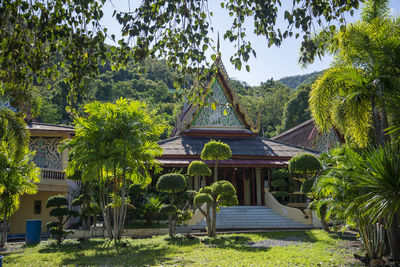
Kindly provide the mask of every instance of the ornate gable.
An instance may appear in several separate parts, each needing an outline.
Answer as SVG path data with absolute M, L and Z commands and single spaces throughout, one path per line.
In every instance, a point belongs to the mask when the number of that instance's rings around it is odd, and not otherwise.
M 238 135 L 253 135 L 259 132 L 259 118 L 255 126 L 239 102 L 235 94 L 231 88 L 228 76 L 219 56 L 218 56 L 215 62 L 218 70 L 215 77 L 210 85 L 211 89 L 203 105 L 190 104 L 189 106 L 185 106 L 183 112 L 178 118 L 177 123 L 170 137 L 178 136 L 182 134 L 200 134 L 204 136 L 212 136 L 213 133 L 219 136 Z
M 246 129 L 242 122 L 238 119 L 238 116 L 233 108 L 220 83 L 216 77 L 213 83 L 210 94 L 207 97 L 205 105 L 201 107 L 190 127 L 190 129 L 214 128 L 231 129 Z

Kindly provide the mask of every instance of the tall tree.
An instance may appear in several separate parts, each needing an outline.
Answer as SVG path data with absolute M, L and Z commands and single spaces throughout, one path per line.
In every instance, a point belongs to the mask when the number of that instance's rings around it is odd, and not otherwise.
M 385 132 L 392 123 L 398 116 L 398 110 L 387 109 L 387 103 L 390 99 L 387 93 L 400 92 L 397 86 L 400 73 L 399 63 L 400 55 L 398 48 L 400 44 L 400 25 L 398 19 L 393 19 L 388 16 L 388 1 L 367 1 L 363 9 L 362 20 L 347 26 L 345 31 L 336 32 L 333 36 L 320 35 L 316 40 L 326 42 L 325 51 L 332 53 L 337 57 L 332 66 L 314 83 L 310 96 L 310 108 L 317 123 L 324 131 L 333 126 L 345 135 L 348 140 L 353 140 L 363 147 L 369 143 L 382 144 L 390 139 Z
M 67 141 L 63 144 L 62 149 L 71 149 L 72 156 L 67 169 L 68 174 L 72 175 L 77 171 L 81 171 L 83 179 L 95 182 L 100 189 L 100 201 L 108 236 L 115 241 L 119 241 L 122 235 L 129 200 L 127 194 L 129 183 L 133 183 L 145 185 L 151 181 L 149 170 L 153 169 L 157 172 L 159 168 L 154 157 L 161 155 L 161 150 L 155 141 L 162 131 L 164 123 L 160 118 L 153 113 L 149 112 L 145 104 L 137 101 L 129 102 L 125 99 L 120 99 L 113 103 L 92 102 L 85 106 L 86 116 L 75 118 L 75 138 Z

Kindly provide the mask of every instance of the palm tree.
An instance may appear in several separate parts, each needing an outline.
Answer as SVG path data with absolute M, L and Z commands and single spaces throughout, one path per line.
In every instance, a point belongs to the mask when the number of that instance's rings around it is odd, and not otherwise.
M 399 65 L 400 61 L 400 23 L 398 19 L 393 19 L 388 16 L 388 1 L 366 1 L 363 11 L 362 20 L 347 26 L 345 31 L 337 32 L 327 39 L 320 36 L 315 40 L 328 41 L 328 45 L 323 46 L 323 49 L 335 55 L 335 60 L 332 67 L 325 72 L 313 85 L 310 95 L 310 108 L 313 116 L 320 127 L 325 130 L 333 126 L 343 133 L 348 140 L 352 140 L 361 146 L 365 146 L 372 141 L 379 145 L 389 141 L 389 136 L 383 131 L 390 126 L 396 114 L 396 110 L 388 109 L 387 102 L 391 100 L 388 94 L 395 95 L 399 93 L 398 87 L 393 85 L 400 73 Z M 370 138 L 372 129 L 374 138 Z
M 319 174 L 313 187 L 313 193 L 315 197 L 314 202 L 310 204 L 311 208 L 315 209 L 322 220 L 328 220 L 333 217 L 336 221 L 357 228 L 366 250 L 370 259 L 380 259 L 383 253 L 384 241 L 383 235 L 384 231 L 382 224 L 375 225 L 369 212 L 363 212 L 360 208 L 363 202 L 363 198 L 369 193 L 368 188 L 361 186 L 357 180 L 352 178 L 358 174 L 357 169 L 364 165 L 364 159 L 361 154 L 348 146 L 345 146 L 331 150 L 328 154 L 322 154 L 322 161 L 324 164 L 324 170 Z
M 356 206 L 367 215 L 371 217 L 373 223 L 380 221 L 386 223 L 390 248 L 395 261 L 400 261 L 400 230 L 399 226 L 400 204 L 400 146 L 393 147 L 388 144 L 377 149 L 371 149 L 364 153 L 362 164 L 357 166 L 356 173 L 352 178 L 355 183 L 358 190 L 362 190 L 364 193 L 358 197 L 355 201 L 362 204 Z
M 6 107 L 0 107 L 0 141 L 6 141 L 9 147 L 8 148 L 12 153 L 14 157 L 18 157 L 22 155 L 28 143 L 29 139 L 29 132 L 23 119 L 22 114 L 17 113 Z

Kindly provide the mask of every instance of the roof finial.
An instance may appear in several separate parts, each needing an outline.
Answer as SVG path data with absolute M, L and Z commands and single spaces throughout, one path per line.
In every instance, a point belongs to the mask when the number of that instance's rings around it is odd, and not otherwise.
M 219 31 L 217 33 L 217 53 L 219 56 L 220 52 L 220 44 Z

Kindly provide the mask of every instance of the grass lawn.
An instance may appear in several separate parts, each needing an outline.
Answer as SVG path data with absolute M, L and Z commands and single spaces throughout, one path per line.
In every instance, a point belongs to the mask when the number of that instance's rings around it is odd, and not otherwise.
M 143 266 L 176 265 L 211 266 L 331 266 L 354 265 L 353 254 L 357 248 L 353 246 L 355 242 L 350 239 L 341 237 L 336 234 L 328 234 L 319 229 L 310 231 L 292 232 L 276 232 L 245 234 L 232 234 L 220 235 L 215 238 L 202 237 L 191 239 L 181 236 L 171 239 L 166 236 L 160 236 L 144 239 L 123 239 L 126 245 L 117 251 L 111 244 L 104 239 L 93 239 L 81 242 L 74 240 L 67 240 L 58 247 L 53 241 L 43 242 L 36 246 L 23 246 L 19 252 L 14 252 L 6 255 L 3 261 L 3 266 L 116 266 Z

